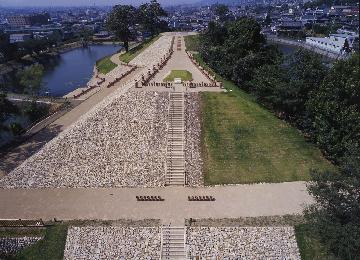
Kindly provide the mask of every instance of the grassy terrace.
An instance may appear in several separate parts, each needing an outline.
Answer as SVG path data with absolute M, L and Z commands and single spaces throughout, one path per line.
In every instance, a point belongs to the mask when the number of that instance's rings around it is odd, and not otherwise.
M 113 63 L 110 59 L 111 56 L 107 56 L 96 63 L 96 65 L 100 73 L 105 74 L 109 73 L 111 71 L 118 66 L 116 65 L 118 64 Z
M 230 81 L 223 80 L 217 75 L 218 79 L 223 81 L 228 93 L 216 93 L 208 92 L 202 93 L 202 151 L 204 159 L 204 176 L 206 185 L 225 184 L 252 183 L 266 182 L 271 183 L 305 180 L 310 180 L 309 170 L 313 168 L 326 169 L 333 167 L 322 155 L 319 149 L 305 139 L 299 131 L 285 122 L 279 119 L 272 113 L 257 103 L 255 99 L 241 90 Z M 205 66 L 198 55 L 195 55 L 199 62 Z
M 166 81 L 174 81 L 175 78 L 181 78 L 182 81 L 189 81 L 193 79 L 192 76 L 192 75 L 189 71 L 185 70 L 172 70 L 170 74 L 163 80 Z
M 141 53 L 144 50 L 161 37 L 161 35 L 159 35 L 157 36 L 152 38 L 145 41 L 139 45 L 131 49 L 127 52 L 123 54 L 119 57 L 122 62 L 128 63 Z

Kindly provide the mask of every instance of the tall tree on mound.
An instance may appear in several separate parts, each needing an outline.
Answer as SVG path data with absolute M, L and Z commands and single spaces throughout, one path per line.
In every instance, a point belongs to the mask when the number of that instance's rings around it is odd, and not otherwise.
M 146 3 L 139 6 L 138 11 L 138 21 L 141 26 L 143 31 L 145 32 L 149 32 L 153 35 L 155 35 L 164 30 L 164 26 L 166 27 L 167 24 L 163 22 L 160 18 L 160 17 L 167 16 L 167 14 L 161 6 L 156 0 L 151 0 L 150 3 Z
M 113 32 L 118 39 L 124 43 L 125 50 L 128 51 L 129 47 L 129 41 L 134 38 L 134 28 L 136 21 L 137 12 L 136 8 L 130 5 L 117 5 L 113 7 L 113 9 L 107 19 L 107 27 L 109 31 Z

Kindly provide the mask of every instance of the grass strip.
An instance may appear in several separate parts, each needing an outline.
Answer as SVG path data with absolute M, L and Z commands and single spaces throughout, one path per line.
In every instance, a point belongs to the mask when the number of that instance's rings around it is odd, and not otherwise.
M 192 74 L 189 71 L 185 70 L 172 70 L 170 74 L 163 80 L 166 81 L 174 81 L 175 78 L 181 78 L 182 81 L 190 81 L 194 78 L 192 78 Z
M 225 80 L 215 74 L 217 79 L 222 81 L 228 92 L 224 93 L 207 92 L 201 93 L 202 129 L 202 152 L 204 160 L 204 180 L 206 185 L 229 184 L 273 183 L 310 180 L 309 170 L 314 168 L 322 170 L 335 168 L 332 164 L 324 158 L 320 150 L 313 144 L 307 141 L 298 129 L 279 119 L 270 111 L 258 103 L 253 96 L 246 93 L 230 81 Z M 198 55 L 194 56 L 203 67 L 207 67 Z
M 103 74 L 106 74 L 113 70 L 113 69 L 117 67 L 117 64 L 113 63 L 110 58 L 111 58 L 111 56 L 107 56 L 97 62 L 96 65 L 99 72 Z

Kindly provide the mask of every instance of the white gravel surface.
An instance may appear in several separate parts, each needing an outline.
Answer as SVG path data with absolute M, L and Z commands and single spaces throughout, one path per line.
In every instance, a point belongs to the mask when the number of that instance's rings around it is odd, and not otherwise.
M 114 98 L 105 106 L 86 117 L 81 119 L 74 125 L 55 138 L 42 149 L 5 177 L 0 180 L 0 187 L 11 188 L 74 187 L 132 187 L 139 186 L 143 187 L 162 186 L 164 182 L 166 153 L 166 137 L 169 100 L 168 93 L 144 92 L 134 92 L 130 91 Z
M 5 257 L 8 257 L 17 253 L 26 247 L 31 245 L 37 242 L 43 238 L 41 237 L 1 237 L 0 240 L 0 259 L 8 259 Z
M 103 227 L 95 227 L 89 226 L 87 227 L 73 227 L 68 230 L 67 238 L 64 255 L 64 260 L 84 259 L 88 260 L 97 259 L 115 259 L 119 260 L 132 259 L 160 259 L 161 241 L 160 227 L 119 227 L 115 226 Z
M 191 93 L 185 93 L 185 136 L 186 140 L 185 151 L 185 166 L 186 174 L 189 186 L 203 186 L 203 178 L 202 169 L 203 163 L 201 155 L 201 121 L 200 94 L 195 92 Z
M 143 67 L 151 67 L 156 64 L 160 63 L 162 57 L 163 58 L 169 51 L 171 46 L 172 36 L 162 36 L 157 40 L 148 48 L 146 49 L 132 60 L 128 64 Z
M 194 257 L 198 256 L 202 259 L 288 259 L 301 260 L 293 227 L 192 227 L 187 229 L 187 250 L 190 255 Z

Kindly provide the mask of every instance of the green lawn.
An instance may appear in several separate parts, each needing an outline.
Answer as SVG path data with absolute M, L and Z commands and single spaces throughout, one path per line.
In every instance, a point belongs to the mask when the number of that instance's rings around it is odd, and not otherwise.
M 161 35 L 159 35 L 157 36 L 152 38 L 145 41 L 139 45 L 131 49 L 127 52 L 123 54 L 119 57 L 122 62 L 128 63 L 141 53 L 144 50 L 161 37 Z
M 295 233 L 297 242 L 301 256 L 301 260 L 329 260 L 336 259 L 328 250 L 323 244 L 321 244 L 319 240 L 314 237 L 311 233 L 310 227 L 306 224 L 302 224 L 295 226 Z
M 186 48 L 186 50 L 196 52 L 199 50 L 200 38 L 198 37 L 201 37 L 197 34 L 198 35 L 189 35 L 184 37 Z
M 170 74 L 163 80 L 166 81 L 174 81 L 175 78 L 181 78 L 182 81 L 188 81 L 192 80 L 192 75 L 189 71 L 185 70 L 172 70 Z
M 65 224 L 57 224 L 57 225 L 46 228 L 44 239 L 40 241 L 33 245 L 26 248 L 17 254 L 13 259 L 24 260 L 59 260 L 63 259 L 64 251 L 66 240 L 68 226 Z
M 270 183 L 305 180 L 310 180 L 309 170 L 313 168 L 324 169 L 333 167 L 322 155 L 319 149 L 305 140 L 301 133 L 295 128 L 274 116 L 271 112 L 257 103 L 254 98 L 238 88 L 231 82 L 223 80 L 225 88 L 232 92 L 224 93 L 202 92 L 202 152 L 204 160 L 204 177 L 206 185 L 269 182 Z
M 96 65 L 100 73 L 105 74 L 109 73 L 111 71 L 118 66 L 110 60 L 110 56 L 108 56 L 98 61 Z

